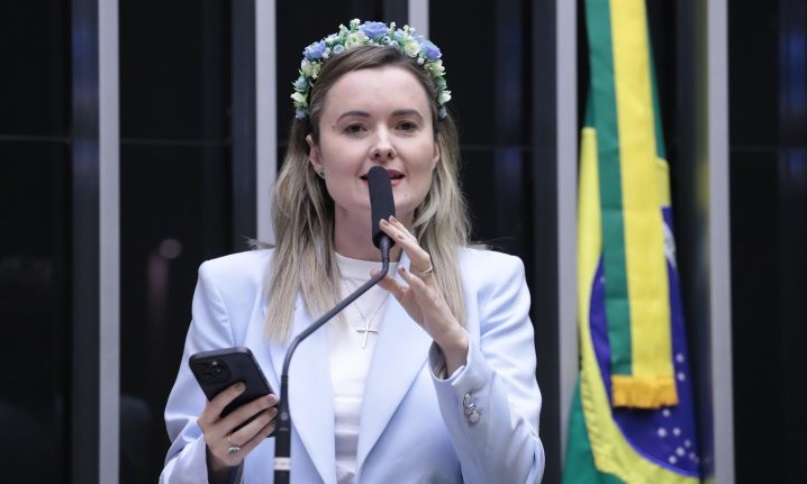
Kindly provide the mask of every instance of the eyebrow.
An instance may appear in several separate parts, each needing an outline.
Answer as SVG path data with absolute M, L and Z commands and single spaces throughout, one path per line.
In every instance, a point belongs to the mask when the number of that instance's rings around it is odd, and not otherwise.
M 423 119 L 423 117 L 418 110 L 414 109 L 399 109 L 392 112 L 393 117 L 415 116 L 420 119 Z M 355 116 L 365 118 L 371 117 L 370 113 L 365 111 L 357 110 L 351 110 L 343 113 L 337 118 L 337 122 L 346 117 Z
M 402 110 L 397 110 L 393 112 L 393 116 L 398 117 L 409 116 L 413 115 L 421 119 L 424 117 L 420 114 L 420 112 L 415 109 L 400 109 Z

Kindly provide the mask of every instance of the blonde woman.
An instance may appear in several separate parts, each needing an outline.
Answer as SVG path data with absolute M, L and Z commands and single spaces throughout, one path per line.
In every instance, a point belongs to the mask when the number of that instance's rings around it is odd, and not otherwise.
M 529 298 L 522 262 L 514 257 L 469 246 L 466 209 L 458 185 L 458 137 L 446 105 L 450 100 L 439 48 L 410 28 L 355 20 L 306 49 L 292 98 L 296 108 L 290 143 L 274 193 L 275 246 L 208 261 L 201 265 L 183 360 L 164 415 L 172 443 L 161 482 L 272 482 L 275 426 L 277 395 L 259 398 L 221 419 L 220 411 L 242 391 L 236 384 L 208 402 L 188 369 L 188 356 L 200 351 L 237 346 L 250 347 L 273 389 L 280 389 L 280 374 L 289 340 L 377 272 L 381 255 L 372 242 L 367 172 L 380 165 L 391 177 L 396 216 L 380 222 L 381 229 L 394 241 L 390 274 L 298 347 L 289 371 L 292 427 L 291 482 L 302 483 L 509 483 L 540 482 L 545 460 L 538 430 L 541 396 L 535 377 L 535 357 Z M 258 412 L 260 416 L 242 427 L 243 420 Z

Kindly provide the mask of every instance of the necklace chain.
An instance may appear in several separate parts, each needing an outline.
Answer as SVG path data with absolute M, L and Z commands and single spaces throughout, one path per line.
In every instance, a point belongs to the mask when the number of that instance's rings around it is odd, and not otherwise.
M 368 319 L 361 310 L 358 304 L 358 300 L 355 302 L 354 307 L 364 323 L 363 327 L 353 327 L 354 330 L 362 334 L 363 332 L 362 349 L 365 349 L 369 334 L 374 333 L 378 334 L 379 330 L 371 327 L 371 324 L 385 306 L 390 294 L 388 292 L 383 298 L 380 304 Z M 346 278 L 344 280 L 346 283 L 351 282 L 350 286 L 353 285 L 351 280 Z M 353 289 L 354 292 L 360 286 L 356 285 Z

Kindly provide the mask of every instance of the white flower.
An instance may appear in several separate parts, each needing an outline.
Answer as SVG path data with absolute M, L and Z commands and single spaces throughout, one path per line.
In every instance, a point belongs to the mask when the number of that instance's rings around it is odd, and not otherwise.
M 307 59 L 303 59 L 301 63 L 300 70 L 302 74 L 308 77 L 310 77 L 313 67 L 311 62 Z
M 440 92 L 438 96 L 438 104 L 442 105 L 446 103 L 451 100 L 451 91 L 447 90 L 443 90 L 445 91 Z
M 307 105 L 307 97 L 306 95 L 299 92 L 296 92 L 291 95 L 291 99 L 295 102 L 295 104 Z
M 366 37 L 363 32 L 359 31 L 357 32 L 353 32 L 348 35 L 345 41 L 345 47 L 348 48 L 364 44 L 364 41 Z
M 442 60 L 438 60 L 431 62 L 427 62 L 424 67 L 433 77 L 436 77 L 444 75 L 445 69 L 442 63 Z
M 304 75 L 315 80 L 318 76 L 319 72 L 321 68 L 321 62 L 312 62 L 304 59 L 301 64 L 301 70 Z
M 403 48 L 405 54 L 411 57 L 415 57 L 420 52 L 421 48 L 419 43 L 415 39 L 409 38 L 405 40 Z

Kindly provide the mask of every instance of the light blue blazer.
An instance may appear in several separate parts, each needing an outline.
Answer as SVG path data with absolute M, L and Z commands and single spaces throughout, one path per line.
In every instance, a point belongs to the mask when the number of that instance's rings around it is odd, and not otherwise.
M 530 300 L 521 259 L 492 251 L 461 249 L 459 261 L 466 306 L 466 328 L 472 339 L 466 364 L 447 379 L 438 378 L 433 370 L 442 364 L 442 355 L 428 336 L 393 298 L 386 310 L 365 387 L 358 446 L 356 483 L 532 483 L 541 481 L 544 467 L 544 452 L 538 433 L 541 396 L 535 377 L 536 361 L 532 326 L 529 316 Z M 190 325 L 179 372 L 164 411 L 171 444 L 160 483 L 207 483 L 206 444 L 196 421 L 207 401 L 188 367 L 188 357 L 199 351 L 243 345 L 251 348 L 272 387 L 277 391 L 287 344 L 267 343 L 263 334 L 265 310 L 264 285 L 274 250 L 255 250 L 207 261 L 200 266 Z M 291 481 L 296 484 L 336 483 L 333 395 L 328 364 L 327 336 L 324 328 L 303 341 L 296 350 L 289 369 L 289 388 L 292 423 Z M 243 476 L 246 483 L 273 483 L 274 438 L 269 438 L 251 452 L 244 461 Z M 293 325 L 295 335 L 314 322 L 298 296 Z M 400 263 L 409 266 L 405 256 Z

